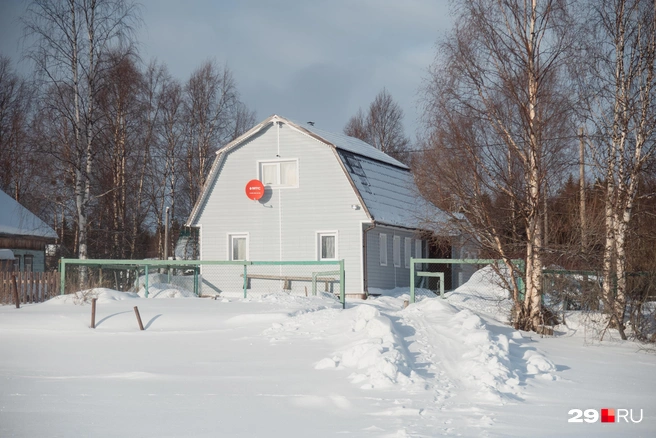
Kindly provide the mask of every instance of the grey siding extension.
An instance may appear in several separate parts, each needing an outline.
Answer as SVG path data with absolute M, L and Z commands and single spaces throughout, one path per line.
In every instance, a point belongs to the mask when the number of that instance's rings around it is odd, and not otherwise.
M 396 228 L 388 227 L 381 225 L 377 225 L 376 227 L 368 231 L 366 235 L 367 247 L 367 278 L 368 288 L 370 293 L 375 293 L 375 289 L 391 289 L 395 287 L 409 287 L 410 283 L 410 269 L 405 267 L 405 249 L 404 240 L 407 236 L 412 239 L 411 252 L 411 257 L 415 257 L 415 246 L 414 241 L 417 237 L 416 233 L 410 230 L 403 230 Z M 387 234 L 387 266 L 381 266 L 380 261 L 379 235 L 382 233 Z M 401 256 L 401 267 L 395 267 L 393 260 L 393 246 L 394 236 L 401 236 L 400 248 Z M 425 244 L 422 241 L 422 252 Z
M 200 226 L 201 258 L 207 260 L 228 260 L 228 234 L 233 233 L 247 233 L 249 241 L 249 260 L 276 261 L 318 260 L 317 231 L 337 232 L 338 259 L 345 259 L 346 293 L 362 293 L 361 223 L 368 219 L 332 148 L 286 125 L 267 127 L 249 138 L 242 144 L 223 154 L 218 173 L 195 224 Z M 299 188 L 267 189 L 261 201 L 250 201 L 244 192 L 247 181 L 259 178 L 258 160 L 298 159 Z M 237 288 L 241 285 L 238 271 L 234 270 L 230 276 Z M 212 283 L 212 272 L 203 272 L 204 280 Z M 280 290 L 279 285 L 271 284 L 271 288 Z M 352 205 L 361 206 L 353 210 Z

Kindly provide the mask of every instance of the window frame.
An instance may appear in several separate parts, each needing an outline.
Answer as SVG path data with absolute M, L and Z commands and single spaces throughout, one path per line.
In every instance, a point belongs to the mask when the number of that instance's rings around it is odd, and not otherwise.
M 23 271 L 26 272 L 34 272 L 34 255 L 32 254 L 26 254 L 24 255 L 23 256 Z M 28 260 L 30 261 L 29 266 L 28 264 Z M 30 269 L 28 271 L 28 265 Z
M 397 235 L 393 235 L 393 263 L 394 267 L 399 268 L 401 267 L 401 236 Z
M 404 240 L 404 250 L 405 268 L 410 268 L 410 262 L 412 255 L 412 238 L 410 237 L 405 237 Z
M 387 233 L 379 233 L 379 258 L 380 266 L 388 266 L 388 258 L 387 237 Z
M 338 231 L 335 230 L 331 231 L 316 231 L 316 243 L 317 261 L 332 261 L 339 260 L 339 252 L 338 235 Z M 327 237 L 331 236 L 335 238 L 334 251 L 334 258 L 322 258 L 322 251 L 323 247 L 322 242 L 322 237 Z
M 423 240 L 419 239 L 415 239 L 415 258 L 419 258 L 417 259 L 423 258 Z M 417 270 L 422 270 L 423 266 L 423 264 L 422 263 L 418 263 L 415 265 Z
M 227 233 L 227 261 L 245 261 L 249 260 L 249 232 L 233 232 L 231 233 Z M 245 259 L 233 259 L 234 240 L 244 238 L 246 242 L 245 249 Z
M 272 189 L 278 189 L 299 188 L 299 158 L 290 158 L 288 159 L 258 160 L 257 163 L 257 172 L 258 180 L 262 182 L 266 187 L 270 187 Z M 281 177 L 282 177 L 280 164 L 284 162 L 285 163 L 291 162 L 295 163 L 295 184 L 291 185 L 285 185 L 281 184 Z M 277 184 L 265 184 L 263 180 L 263 172 L 262 170 L 264 165 L 276 165 L 276 176 Z
M 22 257 L 24 257 L 20 254 L 14 254 L 14 258 L 12 266 L 13 266 L 13 272 L 21 272 L 22 266 Z

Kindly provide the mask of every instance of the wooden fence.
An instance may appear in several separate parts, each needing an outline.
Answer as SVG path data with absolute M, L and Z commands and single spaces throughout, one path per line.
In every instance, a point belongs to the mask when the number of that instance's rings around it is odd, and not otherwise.
M 16 275 L 16 280 L 19 299 L 21 303 L 36 303 L 41 302 L 60 294 L 60 277 L 59 272 L 0 272 L 0 304 L 15 304 L 13 290 L 13 275 Z

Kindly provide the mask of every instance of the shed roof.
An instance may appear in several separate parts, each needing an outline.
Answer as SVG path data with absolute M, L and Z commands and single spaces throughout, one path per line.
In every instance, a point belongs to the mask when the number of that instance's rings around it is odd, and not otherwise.
M 12 250 L 8 249 L 0 249 L 0 260 L 15 260 L 15 258 Z
M 51 239 L 56 239 L 58 234 L 48 225 L 3 191 L 0 189 L 0 234 L 35 237 Z

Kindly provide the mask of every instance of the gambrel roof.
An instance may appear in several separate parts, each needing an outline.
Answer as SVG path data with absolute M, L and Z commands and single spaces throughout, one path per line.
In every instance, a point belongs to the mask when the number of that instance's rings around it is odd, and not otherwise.
M 414 178 L 409 168 L 402 163 L 363 141 L 346 135 L 325 131 L 308 124 L 298 123 L 279 116 L 273 115 L 218 151 L 205 187 L 187 222 L 187 226 L 193 226 L 208 196 L 209 190 L 217 176 L 220 162 L 223 154 L 240 145 L 265 128 L 277 122 L 283 123 L 313 140 L 334 149 L 339 160 L 366 212 L 372 222 L 411 229 L 424 229 L 422 218 L 430 217 L 433 222 L 447 220 L 444 213 L 421 198 L 414 182 Z
M 3 191 L 0 189 L 0 234 L 6 235 L 26 237 L 34 237 L 50 239 L 56 239 L 58 234 L 48 225 L 36 216 Z

